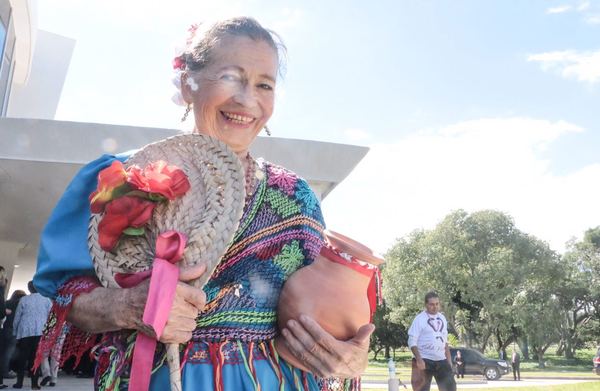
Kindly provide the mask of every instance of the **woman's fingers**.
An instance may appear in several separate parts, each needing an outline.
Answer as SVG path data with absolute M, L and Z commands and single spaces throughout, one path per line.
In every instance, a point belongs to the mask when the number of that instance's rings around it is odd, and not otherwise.
M 166 327 L 162 335 L 161 334 L 160 342 L 166 343 L 181 344 L 188 342 L 192 337 L 192 331 L 183 331 Z
M 285 339 L 285 343 L 294 356 L 304 364 L 310 371 L 310 372 L 319 377 L 324 378 L 328 375 L 322 370 L 322 366 L 318 359 L 305 348 L 303 344 L 295 335 L 290 329 L 283 329 L 282 334 Z
M 188 266 L 181 266 L 180 269 L 179 280 L 185 282 L 191 281 L 196 279 L 202 276 L 206 271 L 206 264 L 202 263 L 197 264 Z
M 291 352 L 300 360 L 316 375 L 322 377 L 328 377 L 335 376 L 345 378 L 350 378 L 360 375 L 366 367 L 368 352 L 369 338 L 375 328 L 371 323 L 361 327 L 353 338 L 347 341 L 338 340 L 325 330 L 313 319 L 305 315 L 300 315 L 300 321 L 290 320 L 282 333 Z
M 183 298 L 179 296 L 176 296 L 171 309 L 170 316 L 180 316 L 192 319 L 194 319 L 198 316 L 199 310 L 196 306 L 189 303 Z
M 291 319 L 288 323 L 288 328 L 296 341 L 291 338 L 289 338 L 294 345 L 299 358 L 316 370 L 315 374 L 322 377 L 328 377 L 333 375 L 339 370 L 340 360 L 336 350 L 335 345 L 340 343 L 335 338 L 325 331 L 315 322 L 309 322 L 311 329 L 309 330 L 304 322 L 300 323 Z M 306 322 L 312 319 L 302 316 Z
M 176 289 L 176 299 L 180 298 L 184 300 L 188 303 L 196 308 L 196 316 L 199 311 L 203 310 L 206 303 L 206 296 L 203 290 L 198 288 L 193 287 L 183 282 L 179 282 Z
M 337 352 L 335 348 L 335 345 L 337 341 L 332 335 L 327 332 L 313 319 L 305 315 L 301 315 L 299 319 L 301 324 L 304 328 L 310 335 L 314 341 L 329 353 L 335 356 Z

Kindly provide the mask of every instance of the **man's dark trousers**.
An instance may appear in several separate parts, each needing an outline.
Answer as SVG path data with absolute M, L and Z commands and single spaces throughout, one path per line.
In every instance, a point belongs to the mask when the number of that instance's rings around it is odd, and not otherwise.
M 520 380 L 520 362 L 513 362 L 512 365 L 513 374 L 514 380 Z
M 412 364 L 412 370 L 411 383 L 414 391 L 429 391 L 430 389 L 432 378 L 435 378 L 439 391 L 456 391 L 456 384 L 454 379 L 454 375 L 452 367 L 447 360 L 436 361 L 427 359 L 422 359 L 425 363 L 425 370 L 419 370 L 416 365 L 416 361 L 413 357 Z

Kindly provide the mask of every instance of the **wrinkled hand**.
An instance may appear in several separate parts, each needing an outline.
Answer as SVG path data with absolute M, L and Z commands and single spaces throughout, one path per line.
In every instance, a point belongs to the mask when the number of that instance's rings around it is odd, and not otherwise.
M 202 289 L 196 288 L 186 283 L 200 277 L 206 270 L 206 266 L 202 264 L 186 267 L 181 267 L 180 272 L 179 281 L 176 288 L 173 304 L 166 324 L 159 341 L 165 343 L 184 343 L 190 340 L 192 336 L 192 332 L 196 327 L 196 319 L 206 304 L 206 296 Z M 152 327 L 143 323 L 142 319 L 149 288 L 149 279 L 134 287 L 129 289 L 128 301 L 133 313 L 135 324 L 134 328 L 141 331 L 150 336 L 157 337 Z
M 416 360 L 416 365 L 419 370 L 425 370 L 426 368 L 426 366 L 424 360 L 421 358 L 417 359 Z
M 315 375 L 321 378 L 337 377 L 344 378 L 352 378 L 361 375 L 367 367 L 368 359 L 369 338 L 375 329 L 375 325 L 367 324 L 361 327 L 353 338 L 347 341 L 340 341 L 327 332 L 314 320 L 308 316 L 301 314 L 299 321 L 293 320 L 288 321 L 287 326 L 282 331 L 286 343 L 291 352 Z

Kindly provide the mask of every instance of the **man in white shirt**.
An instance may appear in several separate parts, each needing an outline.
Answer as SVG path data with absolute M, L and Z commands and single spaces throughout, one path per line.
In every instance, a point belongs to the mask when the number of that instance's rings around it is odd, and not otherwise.
M 446 319 L 440 311 L 440 301 L 437 293 L 432 291 L 425 294 L 425 310 L 418 314 L 413 321 L 408 331 L 408 344 L 413 353 L 411 383 L 414 391 L 430 391 L 432 377 L 435 377 L 439 391 L 456 391 L 456 384 L 453 376 L 451 355 L 447 342 L 448 332 Z

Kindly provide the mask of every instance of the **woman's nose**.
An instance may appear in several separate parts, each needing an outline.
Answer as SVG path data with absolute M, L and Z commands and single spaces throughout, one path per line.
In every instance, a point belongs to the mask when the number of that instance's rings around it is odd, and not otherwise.
M 242 84 L 238 89 L 234 97 L 234 100 L 241 105 L 245 107 L 251 108 L 256 105 L 257 99 L 255 93 L 251 87 L 247 84 Z

